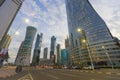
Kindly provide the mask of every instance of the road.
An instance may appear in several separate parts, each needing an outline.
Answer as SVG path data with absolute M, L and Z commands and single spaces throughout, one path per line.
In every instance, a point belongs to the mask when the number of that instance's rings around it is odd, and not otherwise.
M 20 73 L 13 76 L 1 79 L 0 80 L 120 80 L 120 75 L 112 74 L 108 73 L 104 73 L 104 75 L 102 72 L 98 71 L 96 72 L 88 70 L 89 71 L 85 70 L 75 70 L 59 69 L 42 69 L 30 68 L 28 71 L 27 69 Z

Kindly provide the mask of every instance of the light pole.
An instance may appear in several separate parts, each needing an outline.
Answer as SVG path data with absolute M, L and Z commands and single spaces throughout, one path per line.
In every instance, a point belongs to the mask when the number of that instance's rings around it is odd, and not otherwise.
M 94 66 L 92 56 L 91 56 L 89 47 L 88 43 L 86 39 L 86 35 L 83 34 L 83 31 L 85 34 L 85 31 L 83 29 L 79 28 L 78 27 L 77 32 L 80 32 L 83 38 L 84 36 L 84 39 L 82 39 L 82 43 L 86 43 L 86 45 L 90 59 L 92 69 L 94 70 Z
M 102 48 L 103 48 L 108 59 L 111 65 L 112 69 L 114 69 L 114 67 L 109 55 L 105 48 L 105 46 L 102 46 Z

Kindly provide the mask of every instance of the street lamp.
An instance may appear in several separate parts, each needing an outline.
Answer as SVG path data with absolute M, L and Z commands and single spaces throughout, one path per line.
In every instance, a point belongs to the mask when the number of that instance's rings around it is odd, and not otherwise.
M 88 52 L 90 59 L 92 69 L 94 70 L 94 66 L 91 54 L 90 55 L 90 50 L 88 46 L 89 46 L 87 40 L 86 41 L 86 35 L 84 36 L 83 31 L 85 32 L 83 29 L 79 28 L 78 27 L 77 32 L 80 32 L 83 38 L 84 37 L 85 37 L 85 39 L 82 39 L 82 43 L 86 43 L 86 44 L 88 51 Z
M 102 48 L 103 48 L 108 59 L 111 65 L 112 69 L 114 69 L 114 67 L 109 55 L 105 48 L 105 46 L 102 46 Z

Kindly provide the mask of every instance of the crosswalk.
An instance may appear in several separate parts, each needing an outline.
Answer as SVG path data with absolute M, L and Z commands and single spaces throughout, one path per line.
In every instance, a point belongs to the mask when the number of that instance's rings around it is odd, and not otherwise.
M 17 80 L 33 80 L 32 75 L 30 74 L 28 74 L 23 77 Z

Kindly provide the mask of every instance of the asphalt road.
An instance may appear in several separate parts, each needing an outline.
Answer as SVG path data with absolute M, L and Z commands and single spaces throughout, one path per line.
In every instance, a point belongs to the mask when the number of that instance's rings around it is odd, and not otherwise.
M 97 72 L 89 71 L 85 70 L 87 71 L 69 70 L 64 69 L 66 70 L 60 69 L 42 69 L 30 68 L 28 71 L 26 68 L 26 70 L 20 73 L 13 76 L 2 79 L 0 79 L 1 80 L 120 80 L 120 75 L 108 74 L 104 74 L 99 71 Z

